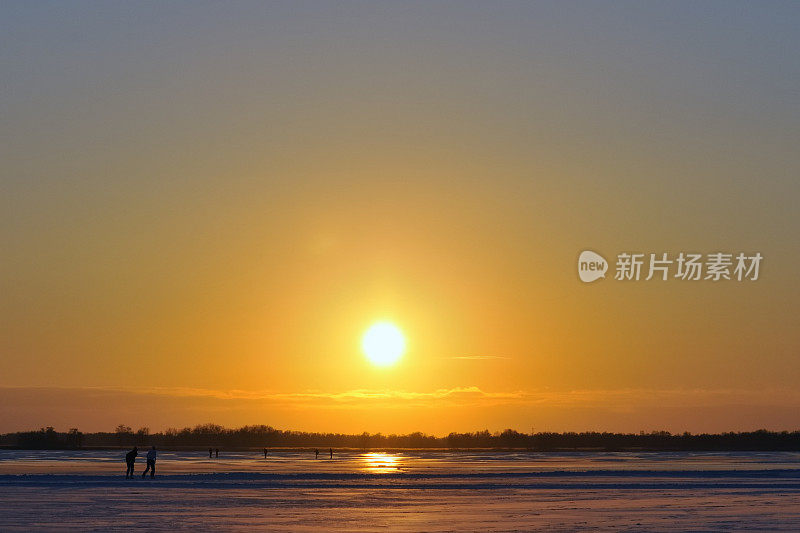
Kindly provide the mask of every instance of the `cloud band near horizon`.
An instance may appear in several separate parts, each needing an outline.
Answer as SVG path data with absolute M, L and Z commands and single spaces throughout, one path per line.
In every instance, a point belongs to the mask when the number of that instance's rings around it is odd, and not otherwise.
M 637 431 L 641 429 L 667 429 L 675 431 L 721 431 L 765 428 L 794 429 L 797 425 L 792 414 L 800 407 L 800 391 L 789 390 L 691 389 L 657 390 L 653 389 L 581 390 L 485 391 L 474 385 L 427 391 L 360 389 L 334 392 L 313 390 L 294 392 L 259 390 L 223 390 L 199 388 L 49 387 L 0 387 L 0 432 L 24 430 L 43 426 L 78 427 L 87 431 L 108 429 L 122 423 L 159 428 L 193 425 L 211 421 L 225 425 L 265 423 L 285 429 L 402 432 L 419 430 L 432 432 L 431 419 L 447 415 L 452 421 L 452 432 L 486 427 L 496 429 L 516 426 L 509 420 L 523 413 L 538 430 L 550 431 L 606 429 L 616 431 Z M 407 411 L 411 420 L 400 427 L 385 427 L 378 412 L 389 407 L 396 413 Z M 351 410 L 353 422 L 340 428 L 326 427 L 325 412 Z M 681 423 L 689 412 L 707 412 L 708 425 Z M 656 413 L 666 421 L 654 428 L 643 424 L 656 419 Z M 296 418 L 300 411 L 304 414 L 302 424 Z M 514 427 L 529 432 L 532 427 Z M 719 416 L 730 411 L 734 416 Z

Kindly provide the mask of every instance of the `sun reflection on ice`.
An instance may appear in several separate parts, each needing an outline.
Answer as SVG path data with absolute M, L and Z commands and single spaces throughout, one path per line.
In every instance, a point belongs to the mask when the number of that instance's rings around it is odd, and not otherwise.
M 379 474 L 399 472 L 403 466 L 401 456 L 378 452 L 363 453 L 359 458 L 361 462 L 361 470 L 368 473 L 374 473 Z

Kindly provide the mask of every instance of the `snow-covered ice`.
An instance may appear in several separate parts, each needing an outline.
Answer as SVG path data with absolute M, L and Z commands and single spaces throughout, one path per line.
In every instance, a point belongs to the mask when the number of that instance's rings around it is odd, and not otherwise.
M 272 452 L 266 460 L 257 452 L 222 452 L 217 460 L 202 452 L 160 452 L 156 479 L 124 480 L 124 451 L 0 451 L 0 531 L 56 530 L 181 529 L 208 530 L 484 531 L 577 530 L 589 528 L 621 530 L 800 530 L 800 453 L 564 453 L 408 451 L 392 453 L 336 452 L 332 461 L 325 453 L 316 460 L 311 452 Z M 145 467 L 137 461 L 138 474 Z

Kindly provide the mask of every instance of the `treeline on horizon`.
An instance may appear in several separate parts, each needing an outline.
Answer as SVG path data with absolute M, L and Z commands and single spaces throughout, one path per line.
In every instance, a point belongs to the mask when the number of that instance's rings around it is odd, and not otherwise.
M 451 433 L 441 438 L 419 432 L 404 435 L 317 433 L 281 430 L 265 425 L 246 426 L 233 430 L 216 424 L 202 424 L 193 428 L 169 429 L 163 432 L 151 433 L 147 427 L 134 431 L 130 426 L 120 425 L 112 432 L 83 433 L 74 428 L 64 433 L 48 427 L 33 431 L 11 433 L 0 435 L 0 447 L 23 449 L 55 449 L 108 448 L 152 445 L 168 449 L 203 448 L 238 449 L 327 447 L 361 449 L 442 448 L 448 449 L 511 448 L 538 451 L 579 450 L 583 449 L 602 450 L 705 451 L 800 451 L 800 431 L 773 431 L 731 432 L 716 434 L 672 434 L 666 431 L 657 431 L 626 434 L 605 432 L 542 432 L 526 434 L 510 429 L 499 432 L 482 431 L 462 433 Z

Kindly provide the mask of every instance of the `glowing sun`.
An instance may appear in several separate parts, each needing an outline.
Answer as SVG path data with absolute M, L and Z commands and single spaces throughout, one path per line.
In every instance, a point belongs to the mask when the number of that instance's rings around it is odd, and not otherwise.
M 400 329 L 390 322 L 382 321 L 373 324 L 365 333 L 362 339 L 362 349 L 367 358 L 374 364 L 380 366 L 390 366 L 397 362 L 403 354 L 405 350 L 405 339 Z

